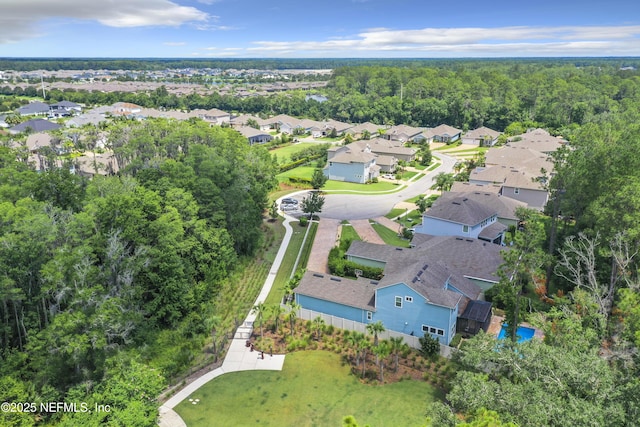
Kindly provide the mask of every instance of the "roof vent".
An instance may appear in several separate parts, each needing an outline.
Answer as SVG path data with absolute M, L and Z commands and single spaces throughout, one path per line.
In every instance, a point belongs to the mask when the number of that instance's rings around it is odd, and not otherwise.
M 372 281 L 374 280 L 370 281 L 370 284 L 374 285 L 378 285 L 380 283 L 377 281 Z
M 465 240 L 464 239 L 460 237 L 456 237 L 456 240 L 463 241 L 461 240 Z
M 466 239 L 467 242 L 472 242 L 475 240 L 470 239 Z
M 424 271 L 420 270 L 422 271 L 420 271 L 417 273 L 417 277 L 421 276 L 422 275 Z
M 428 268 L 428 264 L 424 264 L 426 265 L 423 265 L 422 269 L 423 271 L 427 269 Z
M 396 247 L 395 250 L 400 251 L 404 250 L 403 249 L 403 248 Z
M 341 279 L 335 277 L 331 277 L 330 280 L 338 282 L 341 282 Z
M 322 274 L 314 273 L 313 276 L 316 277 L 323 278 L 324 276 Z

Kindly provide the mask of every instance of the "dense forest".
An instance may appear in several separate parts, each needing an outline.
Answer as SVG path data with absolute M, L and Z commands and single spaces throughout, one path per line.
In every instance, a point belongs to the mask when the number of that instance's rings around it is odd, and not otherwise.
M 120 101 L 127 101 L 146 107 L 181 109 L 216 108 L 231 112 L 268 116 L 282 113 L 319 120 L 328 118 L 355 123 L 370 121 L 380 125 L 408 124 L 413 126 L 432 127 L 444 123 L 466 130 L 484 126 L 503 132 L 512 122 L 538 123 L 558 133 L 569 133 L 578 126 L 588 123 L 598 123 L 612 115 L 631 109 L 637 103 L 640 96 L 640 76 L 637 69 L 621 69 L 624 60 L 588 60 L 582 65 L 560 61 L 555 62 L 511 61 L 452 61 L 446 66 L 349 66 L 336 69 L 324 93 L 330 98 L 325 103 L 307 99 L 304 91 L 287 92 L 263 97 L 258 96 L 243 98 L 215 93 L 205 96 L 194 93 L 181 97 L 169 93 L 162 87 L 148 93 L 133 93 L 72 91 L 51 90 L 47 96 L 50 101 L 68 100 L 93 105 L 105 105 Z M 0 94 L 10 94 L 38 96 L 37 86 L 12 88 L 6 85 L 0 88 Z
M 216 305 L 216 298 L 241 258 L 251 256 L 261 241 L 262 213 L 274 181 L 275 168 L 266 150 L 251 146 L 233 130 L 210 127 L 201 122 L 170 123 L 162 120 L 145 122 L 121 122 L 111 129 L 108 145 L 118 154 L 122 170 L 120 176 L 96 178 L 90 181 L 69 173 L 69 168 L 52 168 L 38 174 L 23 162 L 16 162 L 16 153 L 5 147 L 0 148 L 0 318 L 0 396 L 8 402 L 85 402 L 111 406 L 110 413 L 69 413 L 43 414 L 2 412 L 0 425 L 32 426 L 45 414 L 45 421 L 55 421 L 64 426 L 115 425 L 153 425 L 157 414 L 156 399 L 171 377 L 188 367 L 193 351 L 201 352 L 204 340 L 220 322 L 223 309 Z
M 499 64 L 520 64 L 541 63 L 551 67 L 560 64 L 579 66 L 600 66 L 613 64 L 619 66 L 640 66 L 639 58 L 567 58 L 545 59 L 541 58 L 503 59 L 480 59 L 396 58 L 392 59 L 372 58 L 266 58 L 211 58 L 207 59 L 181 58 L 66 58 L 0 58 L 0 69 L 23 71 L 48 70 L 132 70 L 148 71 L 173 68 L 256 69 L 264 70 L 277 69 L 281 70 L 292 69 L 333 69 L 352 66 L 375 66 L 417 68 L 424 67 L 449 68 Z
M 503 422 L 526 426 L 552 425 L 634 426 L 640 418 L 640 280 L 638 274 L 640 243 L 640 75 L 636 69 L 620 69 L 630 61 L 606 59 L 578 61 L 452 61 L 440 64 L 370 64 L 337 68 L 326 89 L 327 102 L 306 101 L 303 91 L 242 99 L 228 94 L 173 96 L 163 88 L 140 94 L 50 91 L 50 101 L 68 100 L 95 105 L 126 101 L 157 108 L 217 108 L 266 116 L 281 113 L 318 119 L 432 126 L 444 123 L 468 130 L 483 125 L 514 135 L 538 125 L 564 137 L 571 143 L 553 155 L 555 169 L 547 183 L 551 198 L 544 213 L 521 210 L 522 230 L 514 230 L 499 282 L 487 295 L 515 325 L 525 320 L 545 331 L 545 342 L 502 342 L 498 348 L 494 338 L 483 334 L 465 342 L 455 359 L 458 374 L 446 387 L 446 402 L 426 409 L 433 426 L 457 425 L 460 414 L 496 413 Z M 107 126 L 109 145 L 121 166 L 120 176 L 85 180 L 58 167 L 36 174 L 13 149 L 0 147 L 0 251 L 1 339 L 0 394 L 10 401 L 84 401 L 111 404 L 116 410 L 109 414 L 54 414 L 43 421 L 64 425 L 153 425 L 156 407 L 155 399 L 168 380 L 191 363 L 190 355 L 199 351 L 223 307 L 215 302 L 232 272 L 258 248 L 262 234 L 259 228 L 268 193 L 274 186 L 275 165 L 265 149 L 250 146 L 233 130 L 208 126 L 197 120 L 184 122 L 119 120 Z M 4 414 L 7 425 L 34 425 L 38 421 L 30 414 Z M 80 129 L 89 146 L 95 129 Z M 12 97 L 17 91 L 4 86 L 0 91 Z

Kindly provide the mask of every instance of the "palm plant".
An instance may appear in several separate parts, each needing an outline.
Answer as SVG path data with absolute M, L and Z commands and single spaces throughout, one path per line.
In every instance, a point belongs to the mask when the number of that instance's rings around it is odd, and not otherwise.
M 321 335 L 321 331 L 324 330 L 325 325 L 325 321 L 319 316 L 317 316 L 313 321 L 314 328 L 316 331 L 316 338 L 319 342 L 320 341 Z
M 378 334 L 383 332 L 386 330 L 382 322 L 383 321 L 376 321 L 378 322 L 371 323 L 366 326 L 366 331 L 374 336 L 374 346 L 378 346 Z
M 262 302 L 257 303 L 252 309 L 252 314 L 255 314 L 259 325 L 261 338 L 263 338 L 263 319 L 266 314 L 266 305 Z
M 392 337 L 388 340 L 391 350 L 391 351 L 394 356 L 394 371 L 397 372 L 399 365 L 399 353 L 405 350 L 409 346 L 403 342 L 403 337 L 399 336 L 400 337 Z
M 301 307 L 299 304 L 294 301 L 292 301 L 292 302 L 288 304 L 290 309 L 288 313 L 285 316 L 286 320 L 288 320 L 290 324 L 290 329 L 292 338 L 294 336 L 295 324 L 295 322 L 298 316 L 298 311 Z
M 280 304 L 273 304 L 270 309 L 271 313 L 274 318 L 274 328 L 276 332 L 279 331 L 281 316 L 284 314 L 285 310 Z
M 376 357 L 376 364 L 378 365 L 380 374 L 380 382 L 384 382 L 384 376 L 383 374 L 384 370 L 385 360 L 389 355 L 391 351 L 391 347 L 387 341 L 382 341 L 378 346 L 374 347 L 372 351 L 373 351 Z
M 206 328 L 211 331 L 212 339 L 212 350 L 215 359 L 214 362 L 217 362 L 218 358 L 218 353 L 216 339 L 217 330 L 220 326 L 221 322 L 221 317 L 214 315 L 210 315 L 205 319 L 204 323 Z

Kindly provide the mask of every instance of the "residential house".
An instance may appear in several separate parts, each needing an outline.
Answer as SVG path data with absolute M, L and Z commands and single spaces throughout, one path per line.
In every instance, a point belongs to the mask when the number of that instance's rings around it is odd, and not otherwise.
M 105 110 L 105 114 L 110 114 L 116 116 L 123 116 L 132 117 L 142 112 L 142 107 L 138 105 L 132 103 L 124 102 L 116 102 L 109 107 Z M 102 110 L 98 110 L 101 112 Z
M 118 163 L 113 153 L 89 153 L 74 159 L 74 167 L 73 172 L 86 177 L 93 177 L 97 175 L 107 176 L 116 174 L 119 170 Z
M 73 115 L 82 112 L 82 106 L 76 103 L 68 101 L 60 101 L 62 102 L 55 103 L 50 105 L 50 114 L 56 117 Z
M 269 131 L 271 127 L 267 122 L 259 117 L 250 115 L 239 115 L 241 116 L 234 117 L 230 119 L 230 123 L 232 127 L 239 127 L 248 126 L 249 121 L 254 121 L 258 124 L 259 130 L 264 131 Z
M 449 144 L 459 140 L 461 136 L 462 130 L 453 127 L 445 124 L 442 124 L 434 128 L 428 128 L 423 132 L 424 138 L 425 143 L 437 142 L 443 142 Z
M 235 129 L 248 139 L 250 145 L 267 143 L 273 140 L 273 136 L 268 132 L 263 131 L 247 126 L 243 126 Z
M 328 150 L 328 163 L 322 172 L 331 180 L 352 182 L 359 183 L 365 183 L 379 176 L 380 168 L 376 162 L 378 156 L 371 152 L 371 148 L 367 146 L 363 149 L 352 144 L 346 146 L 334 147 Z
M 49 121 L 44 119 L 31 119 L 8 129 L 9 133 L 15 134 L 23 132 L 29 130 L 33 132 L 44 132 L 61 128 L 61 125 Z
M 442 236 L 456 236 L 466 238 L 478 239 L 502 245 L 507 226 L 497 221 L 498 215 L 496 208 L 489 204 L 490 200 L 489 195 L 485 200 L 481 197 L 469 197 L 464 193 L 456 193 L 444 192 L 422 216 L 422 224 L 415 227 L 415 233 Z
M 369 138 L 378 136 L 378 130 L 382 128 L 382 126 L 370 122 L 366 122 L 361 124 L 356 125 L 345 131 L 347 133 L 352 135 L 354 139 L 358 140 L 359 139 L 363 139 L 365 133 L 369 133 Z
M 470 185 L 463 186 L 455 186 L 456 192 L 453 186 L 450 192 L 443 193 L 440 199 L 444 199 L 456 197 L 464 197 L 468 199 L 473 200 L 485 206 L 490 207 L 496 211 L 497 217 L 497 221 L 507 227 L 518 225 L 519 219 L 516 214 L 516 210 L 520 207 L 527 208 L 527 203 L 499 195 L 500 186 L 495 192 L 495 187 L 491 186 L 472 186 L 476 189 L 470 188 Z M 463 184 L 470 184 L 468 183 L 460 183 Z
M 534 174 L 524 169 L 518 169 L 514 167 L 500 166 L 493 166 L 489 167 L 479 167 L 471 171 L 469 179 L 470 184 L 475 185 L 500 186 L 500 195 L 507 197 L 526 203 L 529 208 L 538 210 L 542 210 L 548 201 L 549 195 L 541 179 L 540 174 Z
M 377 137 L 379 138 L 373 138 L 369 140 L 360 140 L 352 143 L 351 145 L 357 146 L 363 148 L 368 146 L 373 154 L 392 156 L 399 160 L 402 160 L 408 162 L 415 160 L 417 149 L 410 147 L 406 147 L 401 141 L 386 140 L 388 139 Z
M 326 120 L 322 123 L 322 127 L 323 131 L 322 132 L 323 136 L 328 136 L 335 130 L 335 135 L 343 135 L 354 126 L 351 124 L 342 122 L 329 119 L 331 120 Z
M 224 111 L 220 110 L 216 108 L 211 108 L 213 109 L 205 110 L 199 109 L 192 112 L 199 118 L 207 122 L 217 125 L 222 125 L 225 123 L 229 124 L 231 118 L 230 114 Z
M 498 247 L 460 238 L 425 236 L 421 244 L 411 249 L 354 241 L 347 252 L 347 258 L 361 264 L 382 266 L 384 274 L 380 281 L 361 278 L 353 280 L 310 271 L 306 272 L 299 285 L 294 291 L 296 300 L 303 308 L 366 324 L 381 321 L 387 330 L 418 336 L 429 334 L 443 344 L 448 345 L 458 329 L 458 317 L 463 314 L 471 301 L 482 300 L 484 290 L 477 282 L 485 283 L 486 290 L 498 281 L 495 272 L 502 261 Z
M 498 139 L 501 133 L 492 129 L 483 126 L 479 128 L 469 131 L 462 136 L 462 144 L 472 145 L 476 146 L 485 147 L 490 147 L 494 146 Z
M 507 146 L 515 148 L 529 149 L 546 154 L 550 154 L 558 150 L 562 146 L 567 144 L 569 142 L 561 137 L 552 136 L 549 132 L 543 129 L 538 128 L 536 129 L 530 130 L 523 134 L 514 136 L 508 139 Z
M 421 128 L 412 127 L 407 125 L 396 125 L 398 126 L 393 126 L 387 129 L 386 130 L 383 136 L 386 140 L 387 139 L 395 141 L 399 141 L 403 143 L 410 142 L 414 142 L 421 143 L 426 141 L 426 137 L 424 134 L 425 129 Z
M 17 113 L 22 116 L 31 116 L 44 115 L 48 115 L 50 111 L 49 105 L 43 102 L 38 101 L 34 101 L 19 108 L 18 107 Z

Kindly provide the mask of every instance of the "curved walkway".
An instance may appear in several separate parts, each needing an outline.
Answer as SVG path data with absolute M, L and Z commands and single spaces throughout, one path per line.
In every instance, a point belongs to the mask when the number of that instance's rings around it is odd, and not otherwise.
M 269 355 L 254 351 L 245 345 L 251 334 L 256 315 L 250 312 L 242 325 L 238 328 L 230 345 L 224 360 L 222 366 L 205 374 L 189 384 L 179 391 L 164 403 L 159 409 L 158 425 L 162 427 L 188 427 L 174 409 L 177 405 L 190 396 L 209 381 L 225 373 L 249 370 L 281 370 L 284 362 L 285 355 Z M 270 291 L 287 249 L 293 232 L 290 222 L 295 219 L 283 213 L 285 220 L 283 224 L 285 228 L 285 235 L 271 268 L 259 295 L 255 301 L 254 305 L 265 301 Z

